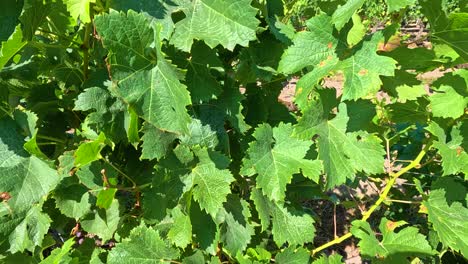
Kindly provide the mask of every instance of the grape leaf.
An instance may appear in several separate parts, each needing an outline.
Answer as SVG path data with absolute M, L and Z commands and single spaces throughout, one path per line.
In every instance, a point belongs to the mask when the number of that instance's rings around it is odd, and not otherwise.
M 6 41 L 2 42 L 1 48 L 0 51 L 0 71 L 21 49 L 27 45 L 27 41 L 23 41 L 23 36 L 22 31 L 20 26 L 18 25 L 12 35 Z
M 420 234 L 418 229 L 414 227 L 407 227 L 395 233 L 394 230 L 397 226 L 395 222 L 382 218 L 379 228 L 383 236 L 381 240 L 377 239 L 375 234 L 368 222 L 360 220 L 353 221 L 351 229 L 352 234 L 358 238 L 361 239 L 359 243 L 360 251 L 364 256 L 375 258 L 384 263 L 410 263 L 406 258 L 409 256 L 416 256 L 433 255 L 435 252 L 429 244 L 424 235 Z
M 14 31 L 17 24 L 18 18 L 19 17 L 23 7 L 23 3 L 18 2 L 15 0 L 6 0 L 1 2 L 5 5 L 2 5 L 2 12 L 0 12 L 0 19 L 3 25 L 0 30 L 0 43 L 8 39 Z
M 433 146 L 438 149 L 442 158 L 443 176 L 449 175 L 456 174 L 460 172 L 464 172 L 466 176 L 468 173 L 468 155 L 466 151 L 461 146 L 466 135 L 460 134 L 460 127 L 454 127 L 451 132 L 451 141 L 447 142 L 447 137 L 444 130 L 435 122 L 431 122 L 426 128 L 426 129 L 439 139 L 433 142 Z
M 110 263 L 142 263 L 140 262 L 149 263 L 163 263 L 178 258 L 179 252 L 171 246 L 160 237 L 159 232 L 154 230 L 153 228 L 140 225 L 132 230 L 129 237 L 116 245 L 109 253 L 107 260 Z
M 190 120 L 185 107 L 191 103 L 189 94 L 185 86 L 180 83 L 180 75 L 176 68 L 167 60 L 161 50 L 161 41 L 159 37 L 161 25 L 157 24 L 152 25 L 143 14 L 138 14 L 131 10 L 126 14 L 114 12 L 96 17 L 95 22 L 97 31 L 101 34 L 104 47 L 110 51 L 110 64 L 113 83 L 111 88 L 114 93 L 132 108 L 149 123 L 162 130 L 182 134 L 188 131 L 187 127 Z
M 90 142 L 87 142 L 80 145 L 74 154 L 74 165 L 77 167 L 82 167 L 94 161 L 101 159 L 102 157 L 100 153 L 106 145 L 107 141 L 105 134 L 101 132 L 98 137 L 98 138 Z
M 111 135 L 114 142 L 117 142 L 126 137 L 124 123 L 126 116 L 124 103 L 117 99 L 112 97 L 112 95 L 105 89 L 98 87 L 91 87 L 86 89 L 80 94 L 75 102 L 74 110 L 87 111 L 95 110 L 95 112 L 89 113 L 86 119 L 90 125 L 95 125 L 98 131 L 102 131 L 107 135 Z
M 249 219 L 251 216 L 250 210 L 247 202 L 241 199 L 237 195 L 229 194 L 224 206 L 217 214 L 217 221 L 221 223 L 220 232 L 221 232 L 220 239 L 224 243 L 224 247 L 230 254 L 235 255 L 245 250 L 250 242 L 251 238 L 254 234 L 254 228 L 250 223 Z
M 365 35 L 367 30 L 366 31 L 366 27 L 363 24 L 360 16 L 356 13 L 352 16 L 353 27 L 349 30 L 347 37 L 347 43 L 351 46 L 353 46 L 359 43 Z
M 81 221 L 81 225 L 84 230 L 90 233 L 95 234 L 100 237 L 104 241 L 106 241 L 113 237 L 114 232 L 116 231 L 120 220 L 119 211 L 119 202 L 115 198 L 108 210 L 98 209 L 93 213 L 91 213 L 83 217 Z
M 169 150 L 172 142 L 176 139 L 176 134 L 168 132 L 163 131 L 159 129 L 148 123 L 145 123 L 142 130 L 144 134 L 141 139 L 143 142 L 141 146 L 142 150 L 141 159 L 160 159 L 164 157 Z
M 271 201 L 258 190 L 253 190 L 251 198 L 256 206 L 256 210 L 258 211 L 262 226 L 262 230 L 266 230 L 269 226 L 270 222 L 272 223 L 272 229 L 273 239 L 280 248 L 286 241 L 290 245 L 301 245 L 301 244 L 313 241 L 314 235 L 315 234 L 314 219 L 306 213 L 291 209 L 291 211 L 289 210 L 281 204 Z
M 161 33 L 161 39 L 169 39 L 174 29 L 174 23 L 171 17 L 172 13 L 177 11 L 179 7 L 174 2 L 165 0 L 141 0 L 137 1 L 117 0 L 112 0 L 110 3 L 110 7 L 116 10 L 127 12 L 130 9 L 137 12 L 143 13 L 143 12 L 147 13 L 158 23 L 163 25 Z
M 293 211 L 291 212 L 286 208 L 278 204 L 273 204 L 271 209 L 272 221 L 272 229 L 273 239 L 277 245 L 279 247 L 286 243 L 292 246 L 295 245 L 303 245 L 301 244 L 312 242 L 314 238 L 315 232 L 314 222 L 313 218 L 309 215 L 305 213 Z
M 190 218 L 192 223 L 194 238 L 194 242 L 198 244 L 200 249 L 204 250 L 206 253 L 214 255 L 216 254 L 216 249 L 219 242 L 219 230 L 216 224 L 211 216 L 207 214 L 201 209 L 197 203 L 191 204 L 190 213 Z
M 61 248 L 55 248 L 47 258 L 40 262 L 40 264 L 49 264 L 64 263 L 68 263 L 72 261 L 72 259 L 69 254 L 69 252 L 74 248 L 72 248 L 75 243 L 75 242 L 74 238 L 70 238 L 63 244 Z
M 336 9 L 332 16 L 332 21 L 335 26 L 338 30 L 341 30 L 344 26 L 347 23 L 354 13 L 357 10 L 364 4 L 365 0 L 350 0 L 345 2 L 345 4 L 341 6 Z
M 47 234 L 51 221 L 50 217 L 46 214 L 41 211 L 41 206 L 33 206 L 28 212 L 23 220 L 15 227 L 14 231 L 10 234 L 9 239 L 10 247 L 9 251 L 13 253 L 19 252 L 23 252 L 25 250 L 33 251 L 35 247 L 41 245 L 45 234 Z
M 192 121 L 189 126 L 189 133 L 185 135 L 180 138 L 182 144 L 192 147 L 196 146 L 205 147 L 208 149 L 213 149 L 219 144 L 216 132 L 212 129 L 210 125 L 203 125 L 200 120 L 196 119 L 192 119 Z
M 333 254 L 329 256 L 322 255 L 319 259 L 318 259 L 311 263 L 314 264 L 339 264 L 344 263 L 341 261 L 342 257 L 342 256 L 337 254 Z
M 381 145 L 381 141 L 377 136 L 361 131 L 350 133 L 346 132 L 349 119 L 347 112 L 347 106 L 341 102 L 338 108 L 338 114 L 331 120 L 324 119 L 320 115 L 317 117 L 309 116 L 307 120 L 299 122 L 295 129 L 295 133 L 302 138 L 310 138 L 317 134 L 318 158 L 323 161 L 324 170 L 327 175 L 326 182 L 327 188 L 332 188 L 337 185 L 344 183 L 347 179 L 354 179 L 355 175 L 358 171 L 362 171 L 371 174 L 383 173 L 384 156 L 385 152 Z M 319 102 L 318 108 L 324 104 Z M 324 107 L 326 110 L 330 107 Z M 310 110 L 314 111 L 315 107 Z
M 296 249 L 296 248 L 292 246 L 287 248 L 283 251 L 279 253 L 275 256 L 275 263 L 284 264 L 306 264 L 310 263 L 310 252 L 307 250 L 301 247 Z
M 387 12 L 390 13 L 394 12 L 412 5 L 415 3 L 415 0 L 386 0 L 387 6 Z
M 283 54 L 277 70 L 284 73 L 294 73 L 308 66 L 320 67 L 326 61 L 336 57 L 335 51 L 338 41 L 332 34 L 333 28 L 330 17 L 324 14 L 316 16 L 307 21 L 307 25 L 308 31 L 303 31 L 298 33 L 294 36 L 293 43 Z
M 109 209 L 112 204 L 113 201 L 116 193 L 117 192 L 117 188 L 106 188 L 102 190 L 97 194 L 96 205 L 97 207 L 105 209 Z
M 43 199 L 44 196 L 54 189 L 60 179 L 57 173 L 54 169 L 50 168 L 48 164 L 34 156 L 29 156 L 23 148 L 24 141 L 22 137 L 16 132 L 18 128 L 13 120 L 8 118 L 4 118 L 0 120 L 0 188 L 3 192 L 7 192 L 12 197 L 6 202 L 14 213 L 18 213 L 29 208 L 36 203 Z
M 20 111 L 22 110 L 15 110 L 13 113 L 14 118 L 18 126 L 22 129 L 23 135 L 29 138 L 24 145 L 24 149 L 28 151 L 30 154 L 40 158 L 46 161 L 48 160 L 48 157 L 42 152 L 37 143 L 37 136 L 38 130 L 36 127 L 38 119 L 37 115 L 32 112 L 26 110 Z
M 447 45 L 454 49 L 458 54 L 466 60 L 468 57 L 467 38 L 468 40 L 468 24 L 467 13 L 453 13 L 448 16 L 442 7 L 445 1 L 439 0 L 420 0 L 419 3 L 421 7 L 421 11 L 428 20 L 431 27 L 431 33 L 432 41 L 436 44 L 443 45 Z
M 443 85 L 437 89 L 432 96 L 429 97 L 430 102 L 431 109 L 432 107 L 432 112 L 435 117 L 453 118 L 455 119 L 463 115 L 468 104 L 468 98 L 461 95 L 452 87 Z
M 54 191 L 54 196 L 57 208 L 65 215 L 74 219 L 77 220 L 89 212 L 91 208 L 92 198 L 89 193 L 87 188 L 82 185 L 78 182 L 77 178 L 73 177 L 64 178 Z
M 66 4 L 67 8 L 71 15 L 75 20 L 79 20 L 84 23 L 87 23 L 91 21 L 91 10 L 90 12 L 91 7 L 91 3 L 95 3 L 95 0 L 64 0 L 65 5 Z
M 345 79 L 342 100 L 356 100 L 370 94 L 375 93 L 379 90 L 382 82 L 378 76 L 393 76 L 396 68 L 396 61 L 392 58 L 376 54 L 377 46 L 379 42 L 383 40 L 383 34 L 379 32 L 374 34 L 370 40 L 364 41 L 361 48 L 351 57 L 343 61 L 338 65 L 338 69 L 342 69 Z
M 194 0 L 184 11 L 186 17 L 175 25 L 176 29 L 171 39 L 171 44 L 184 51 L 189 51 L 192 45 L 194 39 L 203 40 L 209 47 L 213 48 L 220 44 L 229 50 L 233 50 L 236 45 L 247 46 L 249 41 L 256 39 L 255 33 L 259 22 L 255 17 L 257 10 L 250 5 L 251 0 L 233 0 L 228 2 L 215 0 Z
M 168 233 L 168 237 L 172 243 L 179 247 L 183 248 L 191 242 L 192 238 L 192 226 L 191 222 L 190 217 L 183 213 L 179 207 L 175 207 L 171 212 L 171 214 L 174 220 L 173 226 L 171 228 Z
M 422 203 L 427 209 L 429 223 L 432 223 L 434 229 L 437 233 L 442 243 L 447 246 L 457 251 L 460 251 L 464 256 L 468 256 L 468 227 L 466 224 L 466 220 L 468 216 L 468 209 L 462 203 L 466 204 L 467 197 L 459 197 L 461 200 L 452 202 L 450 206 L 447 202 L 447 191 L 451 191 L 453 190 L 439 188 L 431 191 L 427 200 Z
M 219 159 L 215 157 L 219 154 L 219 158 L 224 159 L 226 158 L 220 154 L 211 153 L 204 149 L 197 149 L 195 153 L 199 159 L 199 163 L 192 170 L 185 182 L 186 186 L 186 190 L 192 189 L 194 200 L 198 202 L 201 208 L 203 209 L 212 216 L 215 217 L 217 213 L 222 207 L 222 205 L 226 200 L 227 195 L 231 192 L 229 184 L 235 180 L 229 170 L 225 169 L 228 166 L 226 161 L 219 162 Z
M 222 91 L 221 86 L 211 72 L 211 69 L 222 69 L 222 63 L 216 54 L 215 50 L 208 47 L 202 42 L 197 42 L 192 46 L 191 53 L 191 57 L 187 64 L 188 68 L 186 76 L 186 83 L 192 99 L 192 101 L 197 103 L 204 102 L 217 97 Z
M 310 175 L 308 174 L 320 172 L 321 162 L 304 159 L 304 158 L 312 143 L 291 137 L 293 130 L 291 125 L 282 123 L 277 127 L 272 129 L 270 125 L 266 124 L 260 125 L 255 131 L 253 135 L 256 140 L 249 144 L 248 154 L 248 158 L 244 159 L 241 174 L 249 176 L 258 174 L 256 179 L 257 183 L 257 187 L 262 189 L 263 193 L 272 200 L 280 201 L 284 199 L 287 184 L 291 181 L 293 174 L 301 172 L 312 178 L 318 178 L 318 175 Z

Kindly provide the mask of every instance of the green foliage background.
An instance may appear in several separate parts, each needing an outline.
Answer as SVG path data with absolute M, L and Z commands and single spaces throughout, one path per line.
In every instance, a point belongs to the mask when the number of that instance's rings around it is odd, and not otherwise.
M 0 10 L 0 263 L 271 263 L 342 263 L 342 256 L 328 251 L 330 247 L 354 236 L 362 258 L 377 263 L 454 263 L 468 258 L 467 191 L 468 159 L 468 70 L 460 66 L 468 60 L 468 17 L 466 1 L 421 0 L 350 1 L 210 0 L 2 0 Z M 327 202 L 344 208 L 365 207 L 340 236 L 323 245 L 317 242 L 323 224 L 319 206 Z M 420 17 L 427 25 L 431 47 L 411 47 L 397 37 L 401 24 Z M 362 197 L 360 201 L 330 194 L 339 187 L 357 188 L 361 181 L 372 181 L 382 188 L 378 196 Z M 282 89 L 292 77 L 298 77 L 291 111 L 277 100 Z M 443 75 L 427 81 L 420 74 L 439 69 Z M 339 80 L 343 87 L 328 88 L 329 80 Z M 376 21 L 384 25 L 384 30 L 370 30 Z M 405 183 L 399 188 L 392 188 L 399 178 Z

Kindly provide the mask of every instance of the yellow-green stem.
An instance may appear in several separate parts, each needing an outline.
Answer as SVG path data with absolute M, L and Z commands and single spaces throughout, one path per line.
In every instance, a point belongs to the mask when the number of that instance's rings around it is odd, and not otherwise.
M 360 219 L 365 222 L 387 197 L 389 192 L 392 188 L 397 178 L 412 169 L 419 166 L 420 162 L 427 152 L 431 146 L 431 142 L 428 142 L 423 149 L 413 161 L 408 165 L 399 171 L 395 173 L 389 174 L 390 178 L 385 188 L 381 194 L 380 194 L 379 198 Z M 314 255 L 319 252 L 333 245 L 338 244 L 353 236 L 349 231 L 348 233 L 329 242 L 312 250 L 310 255 Z

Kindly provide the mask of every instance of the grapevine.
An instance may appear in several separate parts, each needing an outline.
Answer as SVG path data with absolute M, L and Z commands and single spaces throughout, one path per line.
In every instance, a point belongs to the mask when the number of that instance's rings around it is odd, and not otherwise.
M 349 263 L 354 259 L 366 263 L 464 263 L 468 257 L 468 184 L 468 7 L 465 1 L 417 0 L 394 1 L 340 0 L 318 1 L 300 0 L 2 0 L 0 8 L 0 263 L 314 263 Z

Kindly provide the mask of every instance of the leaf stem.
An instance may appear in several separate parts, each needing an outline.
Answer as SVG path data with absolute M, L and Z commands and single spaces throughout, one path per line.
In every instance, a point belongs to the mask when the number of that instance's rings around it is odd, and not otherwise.
M 420 168 L 420 163 L 422 159 L 428 151 L 432 145 L 432 141 L 429 141 L 414 160 L 408 165 L 399 171 L 395 173 L 389 173 L 390 178 L 385 188 L 381 194 L 380 194 L 379 198 L 361 218 L 362 221 L 366 221 L 372 214 L 380 205 L 381 203 L 385 201 L 397 178 L 410 170 L 414 168 Z M 333 245 L 338 244 L 351 237 L 353 233 L 349 232 L 348 233 L 329 242 L 312 250 L 311 253 L 312 256 L 321 251 Z
M 129 176 L 121 170 L 116 166 L 111 163 L 111 162 L 104 158 L 103 160 L 107 163 L 118 172 L 132 183 L 132 189 L 136 189 L 137 187 L 137 185 L 135 181 Z
M 44 139 L 59 143 L 64 144 L 65 144 L 65 141 L 54 137 L 51 137 L 43 135 L 37 134 L 36 136 L 37 138 Z

